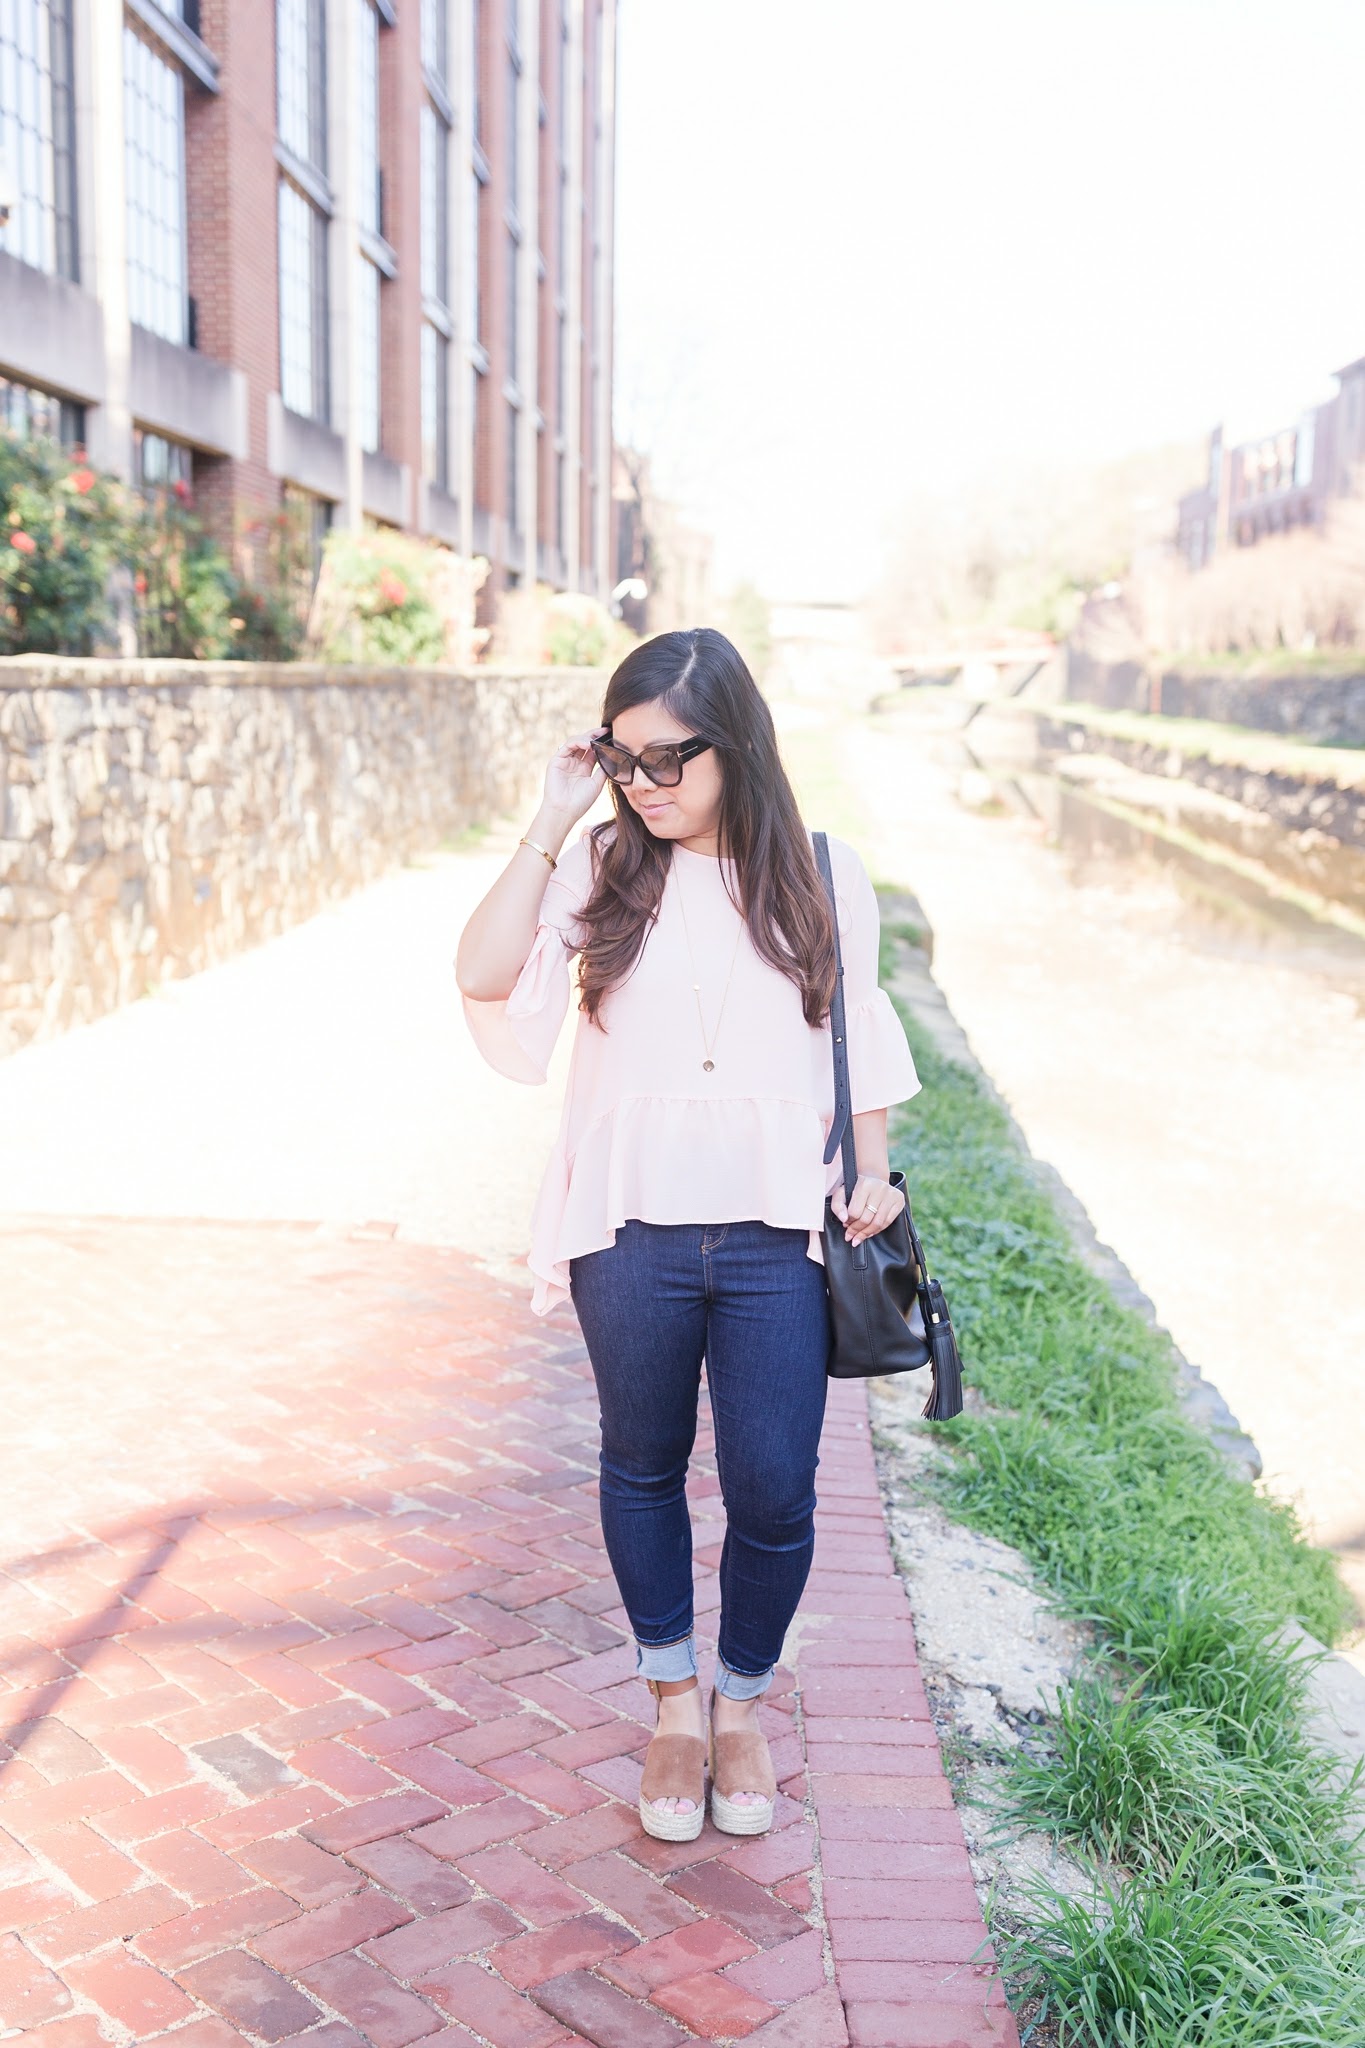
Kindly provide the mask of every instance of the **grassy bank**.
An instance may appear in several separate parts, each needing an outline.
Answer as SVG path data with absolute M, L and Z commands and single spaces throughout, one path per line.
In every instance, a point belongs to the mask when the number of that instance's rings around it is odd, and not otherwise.
M 1013 1824 L 1044 1829 L 1110 1873 L 1089 1902 L 1042 1894 L 1030 1929 L 1001 1943 L 1006 1968 L 1042 2005 L 1061 2042 L 1092 2048 L 1358 2048 L 1365 2042 L 1365 1897 L 1352 1856 L 1356 1809 L 1302 1735 L 1305 1671 L 1274 1633 L 1291 1617 L 1330 1642 L 1348 1617 L 1332 1559 L 1305 1542 L 1291 1511 L 1241 1482 L 1179 1409 L 1168 1343 L 1084 1268 L 1047 1196 L 1035 1184 L 1004 1117 L 971 1073 L 945 1060 L 909 1016 L 905 1017 L 926 1093 L 893 1123 L 893 1152 L 914 1190 L 916 1213 L 951 1300 L 970 1379 L 987 1405 L 941 1431 L 955 1453 L 943 1490 L 950 1514 L 1021 1549 L 1060 1607 L 1092 1623 L 1097 1657 L 1041 1743 L 1027 1743 L 1008 1793 Z
M 1099 742 L 1108 737 L 1169 748 L 1177 752 L 1259 772 L 1353 788 L 1365 786 L 1365 748 L 1310 743 L 1251 728 L 1144 712 L 1114 710 L 1081 702 L 1060 702 L 1051 706 L 990 702 L 990 708 L 1037 714 L 1083 728 Z

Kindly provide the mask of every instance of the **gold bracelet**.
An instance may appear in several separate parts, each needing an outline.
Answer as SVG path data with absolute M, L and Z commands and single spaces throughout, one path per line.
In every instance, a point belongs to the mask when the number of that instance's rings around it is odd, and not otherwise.
M 526 837 L 522 837 L 519 841 L 519 845 L 525 845 L 542 856 L 553 871 L 557 866 L 557 862 L 554 856 L 545 849 Z

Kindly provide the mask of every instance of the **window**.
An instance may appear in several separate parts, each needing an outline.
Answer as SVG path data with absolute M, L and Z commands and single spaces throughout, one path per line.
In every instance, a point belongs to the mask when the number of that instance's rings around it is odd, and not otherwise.
M 276 31 L 277 119 L 280 141 L 298 158 L 322 172 L 326 167 L 325 30 L 323 0 L 276 0 Z
M 324 422 L 330 415 L 328 360 L 328 222 L 326 212 L 302 186 L 284 175 L 278 194 L 278 241 L 281 395 L 288 409 Z M 303 166 L 322 180 L 326 164 L 326 92 L 323 0 L 276 0 L 277 122 L 280 142 Z
M 442 490 L 449 490 L 448 382 L 449 370 L 449 345 L 445 336 L 429 323 L 424 323 L 421 332 L 421 390 L 423 475 Z
M 448 65 L 448 29 L 447 20 L 448 0 L 422 0 L 421 17 L 421 60 L 425 71 L 441 85 L 446 84 Z
M 483 41 L 482 26 L 482 0 L 471 0 L 472 40 L 473 128 L 473 137 L 476 145 L 482 148 L 484 141 L 484 114 L 482 90 Z
M 173 441 L 153 432 L 137 429 L 134 433 L 135 454 L 138 484 L 146 491 L 177 489 L 183 494 L 191 487 L 193 479 L 192 451 L 184 444 Z
M 519 146 L 520 60 L 515 50 L 509 46 L 507 53 L 506 86 L 506 166 L 508 202 L 514 209 L 519 203 Z
M 8 225 L 0 228 L 0 247 L 36 268 L 72 279 L 78 276 L 74 166 L 71 0 L 0 0 L 0 151 L 12 180 L 14 201 Z
M 557 288 L 562 292 L 565 288 L 567 276 L 567 237 L 569 210 L 569 184 L 567 167 L 561 166 L 558 183 L 558 199 L 556 221 Z
M 474 490 L 476 511 L 488 512 L 491 508 L 489 503 L 492 480 L 492 396 L 490 376 L 476 367 L 473 393 L 474 445 Z
M 287 483 L 283 488 L 284 507 L 292 538 L 291 554 L 297 561 L 296 575 L 291 578 L 294 598 L 301 612 L 307 609 L 320 572 L 324 544 L 332 519 L 333 507 L 330 501 L 316 496 L 301 487 Z
M 471 173 L 469 192 L 469 213 L 466 240 L 466 258 L 468 266 L 467 301 L 470 309 L 471 333 L 475 343 L 481 346 L 483 335 L 483 310 L 480 286 L 480 251 L 481 219 L 484 202 L 482 181 L 476 171 Z
M 519 468 L 519 433 L 520 417 L 518 407 L 509 401 L 507 408 L 506 427 L 507 438 L 506 453 L 506 516 L 509 533 L 516 535 L 520 530 L 520 514 L 518 484 Z
M 421 336 L 421 394 L 423 474 L 442 489 L 449 489 L 449 347 L 451 283 L 450 270 L 450 133 L 444 109 L 428 97 L 420 110 L 421 201 L 421 282 L 425 315 Z M 445 65 L 445 0 L 426 0 L 422 18 L 424 67 L 438 78 L 436 60 Z
M 381 444 L 380 272 L 364 254 L 357 254 L 358 271 L 358 375 L 360 398 L 359 433 L 362 449 L 377 453 Z
M 84 447 L 85 438 L 85 408 L 44 391 L 0 376 L 0 431 L 7 431 L 18 439 L 50 437 L 68 448 Z
M 448 165 L 448 128 L 438 111 L 428 101 L 421 109 L 421 286 L 425 296 L 445 306 L 449 300 Z
M 507 375 L 515 382 L 519 381 L 519 240 L 515 232 L 509 228 L 506 242 L 507 334 Z
M 325 422 L 329 416 L 329 386 L 327 356 L 326 220 L 295 186 L 286 180 L 279 184 L 280 392 L 288 409 Z
M 357 137 L 358 213 L 362 237 L 380 238 L 383 233 L 382 180 L 380 164 L 379 95 L 379 16 L 373 0 L 348 0 L 357 10 L 358 133 Z M 367 253 L 358 255 L 357 336 L 359 403 L 358 433 L 363 450 L 376 453 L 381 445 L 381 270 Z
M 383 234 L 381 173 L 379 159 L 379 18 L 372 0 L 352 0 L 358 11 L 358 211 L 361 227 L 377 236 Z
M 184 147 L 184 87 L 182 75 L 127 26 L 124 30 L 124 116 L 129 312 L 133 323 L 180 345 L 188 341 L 188 303 L 186 279 Z

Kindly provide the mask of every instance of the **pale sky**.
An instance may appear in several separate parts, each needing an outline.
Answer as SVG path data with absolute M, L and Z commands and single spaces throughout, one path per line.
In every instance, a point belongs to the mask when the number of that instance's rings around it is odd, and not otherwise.
M 1282 425 L 1332 389 L 1331 370 L 1365 353 L 1365 0 L 621 0 L 617 198 L 617 432 L 653 448 L 659 480 L 715 533 L 719 583 L 752 576 L 771 597 L 852 596 L 874 578 L 888 518 L 908 500 L 1042 462 L 1083 462 L 1200 435 L 1222 417 L 1238 435 Z

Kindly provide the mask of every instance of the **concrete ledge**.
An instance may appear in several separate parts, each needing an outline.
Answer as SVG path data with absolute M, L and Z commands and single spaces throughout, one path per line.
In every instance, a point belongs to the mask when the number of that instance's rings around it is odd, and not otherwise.
M 45 273 L 0 250 L 0 367 L 6 374 L 85 403 L 98 404 L 105 398 L 106 374 L 102 312 L 97 299 L 74 283 Z
M 334 502 L 345 497 L 346 478 L 345 449 L 341 436 L 327 426 L 287 410 L 277 392 L 267 397 L 267 466 L 273 474 Z
M 545 685 L 596 684 L 605 691 L 607 671 L 569 665 L 542 667 L 491 665 L 468 670 L 445 666 L 393 667 L 305 662 L 263 663 L 140 658 L 15 655 L 0 657 L 0 694 L 12 691 L 124 689 L 134 687 L 157 689 L 220 687 L 253 688 L 384 687 L 410 689 L 422 683 L 474 689 L 534 682 Z
M 243 372 L 135 326 L 131 327 L 130 408 L 137 423 L 201 449 L 241 460 L 248 454 L 247 385 Z
M 423 482 L 420 487 L 419 525 L 423 532 L 458 548 L 461 542 L 461 517 L 459 500 L 439 486 L 429 482 Z
M 362 491 L 364 510 L 376 518 L 397 526 L 407 526 L 410 522 L 410 494 L 411 474 L 408 467 L 381 453 L 365 452 L 363 459 Z

